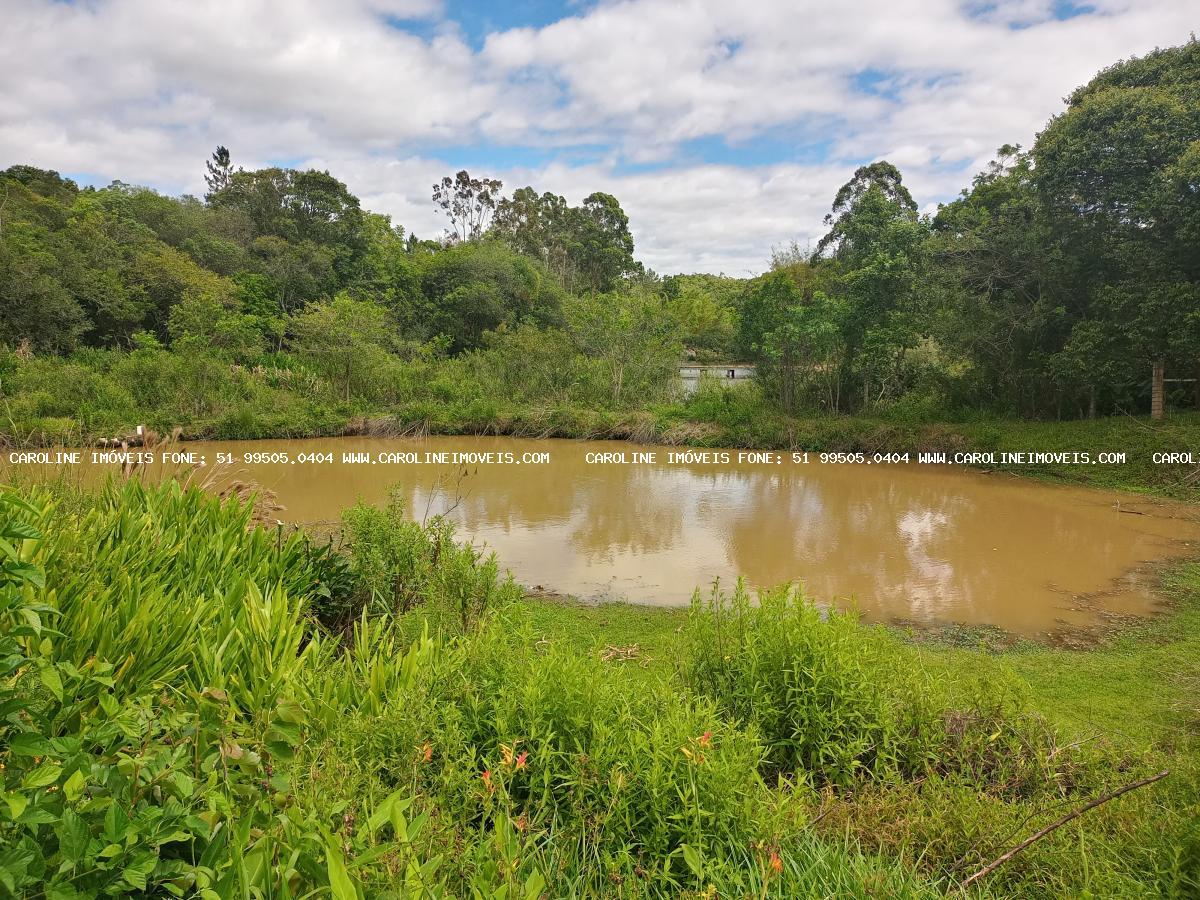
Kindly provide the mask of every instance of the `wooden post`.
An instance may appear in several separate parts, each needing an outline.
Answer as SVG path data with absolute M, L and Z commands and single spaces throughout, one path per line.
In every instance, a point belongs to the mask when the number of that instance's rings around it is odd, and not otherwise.
M 1162 419 L 1164 412 L 1164 364 L 1162 360 L 1154 361 L 1152 374 L 1151 418 L 1157 420 Z

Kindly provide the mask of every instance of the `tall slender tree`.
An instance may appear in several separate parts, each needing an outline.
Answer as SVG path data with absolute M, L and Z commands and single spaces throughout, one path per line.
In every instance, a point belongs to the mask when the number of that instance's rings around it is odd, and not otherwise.
M 205 179 L 208 189 L 205 200 L 210 200 L 216 194 L 229 185 L 233 175 L 233 169 L 229 150 L 224 145 L 219 145 L 206 163 L 207 172 Z

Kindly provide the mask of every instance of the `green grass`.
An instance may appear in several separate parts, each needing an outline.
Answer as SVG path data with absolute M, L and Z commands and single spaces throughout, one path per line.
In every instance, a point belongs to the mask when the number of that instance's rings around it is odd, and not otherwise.
M 1059 649 L 1025 643 L 1004 651 L 962 645 L 959 635 L 895 633 L 932 681 L 946 691 L 946 702 L 951 708 L 969 699 L 974 679 L 1008 687 L 1026 714 L 1042 719 L 1060 746 L 1077 745 L 1099 755 L 1089 784 L 1079 792 L 1097 794 L 1133 779 L 1131 772 L 1171 769 L 1166 788 L 1142 790 L 1088 813 L 1035 846 L 993 876 L 992 889 L 1002 896 L 1192 896 L 1200 855 L 1200 703 L 1200 564 L 1188 563 L 1169 574 L 1165 588 L 1174 607 L 1167 613 L 1112 634 L 1091 650 Z M 931 874 L 945 875 L 947 865 L 968 854 L 982 863 L 1081 803 L 1033 795 L 1014 802 L 983 786 L 971 787 L 939 775 L 915 788 L 910 781 L 875 783 L 847 797 L 828 796 L 810 812 L 824 819 L 816 831 L 827 838 L 849 834 L 861 845 Z M 638 645 L 640 662 L 613 662 L 609 665 L 638 669 L 641 678 L 670 677 L 685 656 L 687 611 L 612 604 L 596 607 L 530 599 L 524 612 L 538 637 L 571 647 L 573 652 L 597 654 L 612 645 Z M 1153 884 L 1144 873 L 1162 867 L 1161 881 Z M 1136 859 L 1144 874 L 1135 876 L 1125 867 Z
M 1163 589 L 1171 604 L 1168 612 L 1106 635 L 1097 646 L 1086 650 L 1060 649 L 1024 641 L 998 653 L 986 646 L 962 647 L 956 631 L 939 637 L 901 631 L 896 633 L 919 648 L 929 666 L 949 672 L 968 670 L 1019 677 L 1035 708 L 1067 732 L 1100 731 L 1137 748 L 1171 740 L 1172 735 L 1195 734 L 1200 725 L 1200 703 L 1196 699 L 1200 685 L 1200 562 L 1181 565 L 1166 577 Z M 682 653 L 687 609 L 649 607 L 623 603 L 594 604 L 529 597 L 521 613 L 537 638 L 564 645 L 579 653 L 602 653 L 606 647 L 638 645 L 638 667 L 665 675 L 673 671 Z
M 1200 880 L 1200 768 L 1197 764 L 1200 566 L 1184 566 L 1172 579 L 1178 610 L 1086 652 L 1020 646 L 1002 654 L 821 616 L 800 595 L 778 590 L 759 605 L 719 597 L 685 611 L 525 600 L 491 565 L 438 529 L 392 528 L 398 510 L 353 510 L 349 557 L 252 525 L 252 510 L 170 485 L 148 489 L 133 482 L 91 498 L 64 484 L 5 495 L 0 587 L 0 757 L 0 846 L 0 891 L 65 895 L 157 889 L 265 896 L 649 897 L 938 896 L 1035 829 L 1106 791 L 1165 768 L 1170 778 L 1091 811 L 1002 867 L 976 893 L 996 897 L 1190 896 Z

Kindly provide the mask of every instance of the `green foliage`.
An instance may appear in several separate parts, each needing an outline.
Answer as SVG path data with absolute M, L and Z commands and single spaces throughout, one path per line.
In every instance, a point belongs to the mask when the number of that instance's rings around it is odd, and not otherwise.
M 678 323 L 681 333 L 681 342 L 687 347 L 710 356 L 720 356 L 724 359 L 734 359 L 733 342 L 737 329 L 739 300 L 742 288 L 741 282 L 735 279 L 716 276 L 673 276 L 665 280 L 663 288 L 667 311 Z
M 603 402 L 602 392 L 596 389 L 599 378 L 596 361 L 580 355 L 567 332 L 561 329 L 539 329 L 527 324 L 517 328 L 489 334 L 483 349 L 465 357 L 466 366 L 479 386 L 496 398 L 525 403 L 552 403 L 572 400 Z M 451 395 L 460 391 L 452 390 Z
M 816 323 L 801 322 L 796 328 L 800 335 L 817 335 L 818 344 L 830 343 L 821 334 L 821 321 L 830 322 L 838 333 L 837 377 L 831 399 L 835 409 L 866 409 L 907 392 L 903 363 L 906 352 L 916 345 L 924 315 L 916 285 L 923 263 L 927 224 L 917 217 L 915 203 L 902 183 L 899 171 L 884 161 L 857 170 L 853 179 L 840 189 L 827 222 L 833 227 L 817 247 L 822 251 L 830 249 L 837 268 L 828 292 L 837 300 L 826 305 L 826 315 L 817 312 Z
M 733 721 L 754 725 L 764 737 L 770 769 L 789 777 L 847 786 L 863 775 L 884 776 L 902 763 L 920 765 L 926 748 L 913 744 L 916 736 L 902 734 L 895 703 L 882 689 L 884 647 L 880 637 L 860 628 L 852 615 L 821 611 L 797 591 L 786 587 L 760 593 L 755 603 L 740 582 L 729 597 L 716 588 L 706 601 L 695 595 L 688 623 L 688 653 L 684 665 L 684 679 L 696 692 L 712 698 Z
M 6 491 L 0 494 L 0 554 L 0 708 L 5 714 L 0 726 L 0 786 L 5 800 L 0 815 L 0 891 L 16 897 L 42 892 L 57 897 L 124 895 L 161 888 L 177 895 L 194 891 L 218 897 L 234 884 L 233 859 L 219 853 L 235 820 L 233 797 L 259 794 L 253 780 L 262 758 L 240 747 L 220 690 L 184 691 L 158 696 L 141 681 L 132 657 L 105 657 L 98 645 L 75 665 L 69 642 L 88 638 L 67 632 L 79 622 L 61 602 L 59 566 L 73 536 L 54 529 L 54 507 L 43 496 L 27 502 Z M 257 809 L 242 798 L 237 805 L 249 826 Z
M 1026 414 L 1084 415 L 1129 409 L 1145 403 L 1150 363 L 1158 360 L 1191 376 L 1198 333 L 1194 299 L 1200 266 L 1189 230 L 1194 217 L 1195 183 L 1189 161 L 1200 135 L 1195 99 L 1197 44 L 1193 42 L 1122 62 L 1105 70 L 1070 96 L 1068 108 L 1044 128 L 1030 154 L 1008 145 L 961 199 L 943 208 L 936 217 L 933 247 L 940 264 L 934 273 L 948 308 L 934 332 L 962 355 L 964 364 L 949 380 L 953 390 L 974 398 L 992 389 L 996 406 Z
M 45 492 L 26 502 L 6 492 L 0 550 L 0 755 L 5 803 L 0 804 L 0 892 L 82 896 L 130 894 L 300 896 L 312 891 L 350 898 L 389 890 L 432 896 L 528 897 L 605 892 L 614 884 L 657 897 L 712 883 L 791 891 L 838 884 L 850 888 L 881 877 L 907 895 L 924 893 L 910 878 L 846 849 L 815 846 L 801 837 L 776 837 L 759 810 L 767 794 L 756 773 L 763 752 L 755 736 L 719 719 L 711 703 L 680 697 L 667 682 L 646 691 L 599 660 L 557 648 L 541 653 L 505 612 L 450 641 L 424 634 L 405 649 L 406 617 L 428 615 L 440 602 L 431 598 L 400 617 L 362 615 L 344 645 L 304 629 L 304 603 L 316 595 L 314 553 L 295 537 L 282 541 L 246 525 L 249 510 L 170 485 L 149 489 L 135 483 L 56 507 Z M 480 568 L 477 555 L 442 542 L 429 585 L 452 610 L 464 564 Z M 89 585 L 94 616 L 77 607 L 82 585 Z
M 420 294 L 399 313 L 407 331 L 426 340 L 440 334 L 450 337 L 451 349 L 456 351 L 479 346 L 485 332 L 528 322 L 544 326 L 560 321 L 563 291 L 539 264 L 515 253 L 499 242 L 488 241 L 457 244 L 438 253 L 416 258 Z
M 365 212 L 346 186 L 327 172 L 237 168 L 225 147 L 208 160 L 206 203 L 122 184 L 83 189 L 53 172 L 17 165 L 0 173 L 0 344 L 40 353 L 69 354 L 80 348 L 133 348 L 143 332 L 185 354 L 218 357 L 255 370 L 291 336 L 306 370 L 329 385 L 288 402 L 256 386 L 238 385 L 232 401 L 179 399 L 185 425 L 202 418 L 209 433 L 260 435 L 290 421 L 289 433 L 309 432 L 383 407 L 455 402 L 477 419 L 490 408 L 509 418 L 498 384 L 507 384 L 510 399 L 544 408 L 582 402 L 612 410 L 666 400 L 681 349 L 712 363 L 750 356 L 760 366 L 765 398 L 782 413 L 890 414 L 893 409 L 974 410 L 1032 418 L 1092 417 L 1146 408 L 1150 367 L 1166 367 L 1172 379 L 1192 377 L 1200 338 L 1200 203 L 1200 117 L 1196 112 L 1196 41 L 1108 67 L 1070 96 L 1067 109 L 1048 123 L 1029 153 L 1008 144 L 956 201 L 922 217 L 897 167 L 883 160 L 860 166 L 834 196 L 825 234 L 813 252 L 796 247 L 774 255 L 771 272 L 750 281 L 707 275 L 656 276 L 635 261 L 628 218 L 614 196 L 594 192 L 573 208 L 560 196 L 526 187 L 501 200 L 499 183 L 461 173 L 438 184 L 435 199 L 457 224 L 454 241 L 420 241 L 384 216 Z M 47 436 L 94 427 L 92 416 L 67 414 L 29 421 L 29 434 Z M 484 350 L 461 365 L 406 367 L 432 341 L 456 358 Z M 1200 392 L 1175 389 L 1166 400 L 1196 405 Z M 549 371 L 556 352 L 563 371 Z
M 871 228 L 869 216 L 863 216 L 866 211 L 873 208 L 885 208 L 892 214 L 911 219 L 916 219 L 917 206 L 907 188 L 903 185 L 900 171 L 889 162 L 882 160 L 857 168 L 851 180 L 840 188 L 834 199 L 831 213 L 827 215 L 825 221 L 832 228 L 817 244 L 817 254 L 831 252 L 837 258 L 845 259 L 870 250 L 876 237 L 863 227 Z
M 607 402 L 617 406 L 632 396 L 644 401 L 663 397 L 670 389 L 677 372 L 680 347 L 669 318 L 664 315 L 661 298 L 640 290 L 573 300 L 566 310 L 567 327 L 577 348 L 585 355 L 602 361 L 602 370 L 607 380 Z
M 633 258 L 634 242 L 628 226 L 628 218 L 614 196 L 599 192 L 589 195 L 580 207 L 569 207 L 563 197 L 546 192 L 539 196 L 530 186 L 515 191 L 512 198 L 503 198 L 496 206 L 492 234 L 518 252 L 540 262 L 554 275 L 561 286 L 571 292 L 589 293 L 615 291 L 623 279 L 641 272 L 641 267 Z
M 455 543 L 452 523 L 437 516 L 428 525 L 406 519 L 404 498 L 394 491 L 386 508 L 381 509 L 360 503 L 342 513 L 353 571 L 358 583 L 358 596 L 353 608 L 336 611 L 335 618 L 355 617 L 364 609 L 373 613 L 401 615 L 419 606 L 422 614 L 439 628 L 465 633 L 474 629 L 491 613 L 521 596 L 510 575 L 502 578 L 494 555 L 485 558 L 469 544 Z
M 173 346 L 181 352 L 190 353 L 213 351 L 228 353 L 236 359 L 245 360 L 257 357 L 265 348 L 263 329 L 258 317 L 240 313 L 212 297 L 186 298 L 172 308 L 168 320 L 168 330 Z
M 132 483 L 65 511 L 42 492 L 28 500 L 0 492 L 0 791 L 0 895 L 77 897 L 103 895 L 294 896 L 316 890 L 342 897 L 360 896 L 363 883 L 379 879 L 444 897 L 443 858 L 419 843 L 428 816 L 405 817 L 413 801 L 394 791 L 367 801 L 357 828 L 346 803 L 304 806 L 294 786 L 296 755 L 310 726 L 305 708 L 312 698 L 331 697 L 337 674 L 321 672 L 333 655 L 304 627 L 304 601 L 313 589 L 311 555 L 296 535 L 283 542 L 247 526 L 248 509 L 169 484 L 151 490 Z M 515 868 L 500 863 L 471 882 L 483 897 L 513 880 Z M 537 894 L 538 877 L 528 865 L 520 883 Z M 76 603 L 82 585 L 90 585 L 90 610 Z M 380 844 L 387 835 L 387 860 L 380 866 Z M 298 588 L 291 604 L 284 593 L 289 586 Z
M 279 540 L 263 530 L 250 530 L 250 508 L 215 503 L 196 490 L 184 490 L 174 481 L 153 490 L 131 480 L 121 486 L 112 485 L 70 528 L 53 531 L 41 547 L 40 558 L 51 592 L 48 599 L 61 635 L 54 644 L 53 659 L 83 669 L 92 657 L 120 662 L 120 670 L 111 687 L 118 698 L 136 695 L 164 686 L 223 689 L 240 709 L 269 709 L 304 658 L 295 652 L 303 634 L 305 602 L 317 582 L 308 565 L 303 539 L 298 534 Z
M 740 343 L 758 363 L 762 385 L 786 412 L 795 412 L 804 406 L 833 412 L 839 408 L 840 382 L 837 364 L 842 343 L 839 324 L 846 316 L 846 306 L 820 289 L 820 273 L 806 263 L 800 262 L 758 278 L 747 288 L 742 310 Z
M 326 375 L 342 387 L 345 400 L 349 400 L 352 393 L 366 394 L 372 381 L 371 370 L 385 360 L 392 335 L 387 310 L 375 304 L 356 300 L 343 294 L 326 303 L 316 304 L 292 319 L 293 347 L 304 357 L 308 358 L 316 370 Z
M 1065 737 L 1028 711 L 1031 689 L 1004 671 L 1049 672 L 1033 681 L 1045 702 L 1069 708 L 1082 682 L 1108 685 L 1110 667 L 1128 668 L 1130 698 L 1156 680 L 1194 629 L 1190 611 L 1160 627 L 1153 641 L 1091 656 L 1044 649 L 1001 657 L 961 650 L 925 654 L 837 613 L 826 617 L 791 591 L 768 592 L 756 607 L 743 592 L 694 606 L 680 635 L 672 613 L 552 607 L 503 602 L 465 631 L 454 619 L 462 566 L 482 567 L 473 550 L 457 556 L 449 535 L 402 520 L 400 509 L 355 511 L 362 540 L 349 571 L 330 548 L 248 527 L 248 509 L 169 484 L 151 489 L 134 483 L 94 496 L 45 492 L 0 497 L 0 893 L 19 895 L 381 896 L 673 896 L 718 893 L 761 896 L 933 896 L 1029 831 L 1113 786 L 1162 767 L 1161 758 L 1084 733 Z M 1039 843 L 988 880 L 997 896 L 1186 894 L 1194 885 L 1194 769 L 1186 762 L 1187 737 L 1174 727 L 1171 788 L 1127 795 Z M 403 613 L 367 608 L 331 636 L 304 615 L 360 578 L 381 573 L 421 554 L 425 596 Z M 635 635 L 656 656 L 639 665 L 605 661 L 598 652 L 620 634 Z

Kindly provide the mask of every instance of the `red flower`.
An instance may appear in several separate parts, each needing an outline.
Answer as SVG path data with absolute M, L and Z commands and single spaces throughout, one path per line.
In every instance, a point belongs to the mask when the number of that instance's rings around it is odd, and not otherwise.
M 781 873 L 783 867 L 781 859 L 776 850 L 772 849 L 769 860 L 770 867 L 773 873 L 777 875 Z
M 711 740 L 713 732 L 711 730 L 705 732 L 698 740 L 700 746 L 707 747 L 711 744 Z
M 515 769 L 519 770 L 526 767 L 527 752 L 523 751 L 518 754 L 515 760 Z
M 490 793 L 494 791 L 494 786 L 491 781 L 491 774 L 490 769 L 483 772 L 481 777 L 484 785 Z

